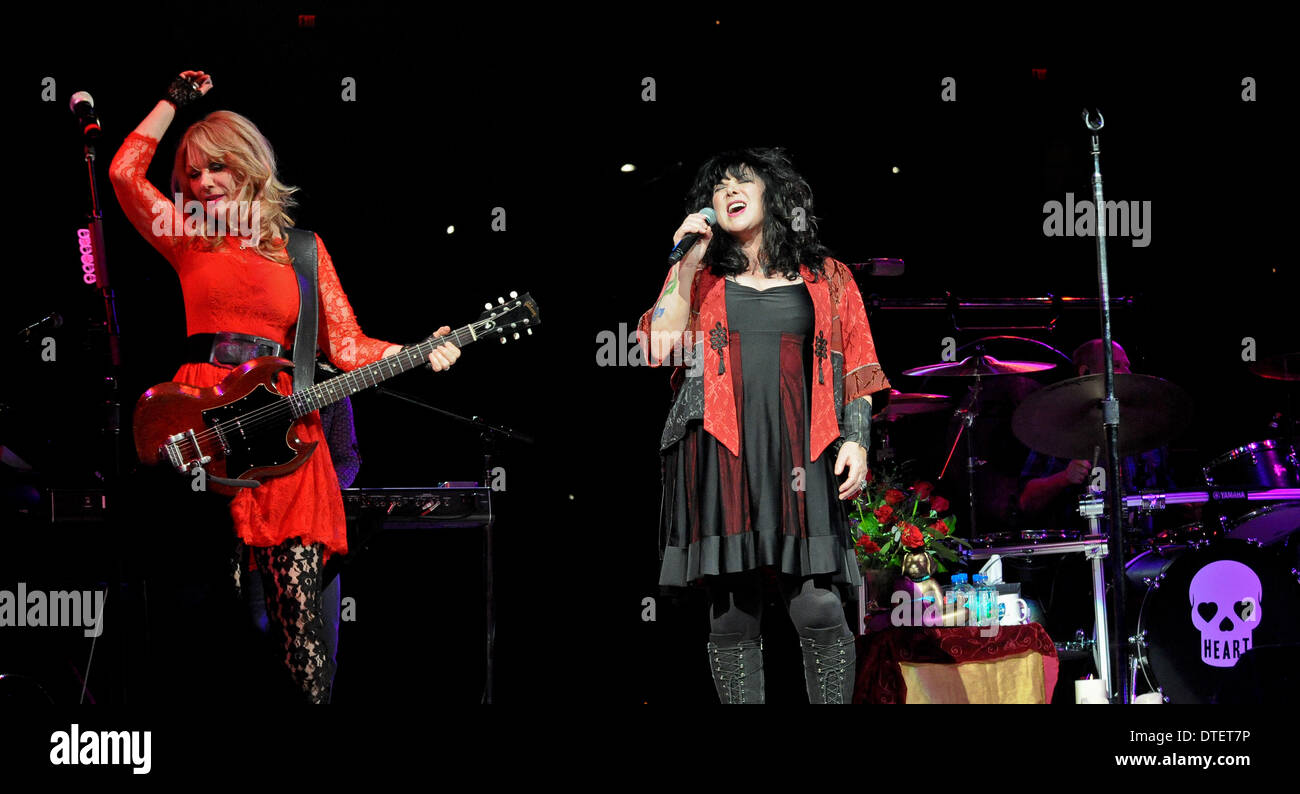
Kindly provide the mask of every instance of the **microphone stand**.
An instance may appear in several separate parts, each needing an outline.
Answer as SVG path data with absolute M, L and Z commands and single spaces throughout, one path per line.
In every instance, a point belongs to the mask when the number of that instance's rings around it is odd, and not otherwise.
M 1124 560 L 1123 523 L 1125 519 L 1122 470 L 1120 464 L 1118 443 L 1120 422 L 1120 406 L 1115 394 L 1114 362 L 1110 312 L 1109 279 L 1106 242 L 1107 228 L 1100 159 L 1099 132 L 1104 125 L 1104 118 L 1098 110 L 1095 123 L 1086 108 L 1082 115 L 1085 124 L 1092 133 L 1091 138 L 1093 200 L 1097 217 L 1096 238 L 1098 283 L 1104 357 L 1104 378 L 1105 396 L 1101 404 L 1110 479 L 1107 492 L 1111 519 L 1109 529 L 1109 553 L 1113 587 L 1113 621 L 1110 627 L 1097 627 L 1098 636 L 1104 629 L 1110 634 L 1109 675 L 1105 678 L 1112 703 L 1131 703 L 1132 693 L 1129 678 L 1122 674 L 1124 652 L 1120 642 L 1125 624 L 1126 582 L 1123 566 Z
M 109 392 L 106 410 L 104 429 L 109 438 L 112 460 L 107 473 L 111 473 L 115 479 L 121 475 L 121 439 L 119 382 L 122 363 L 120 347 L 120 329 L 116 307 L 116 295 L 110 283 L 104 236 L 103 208 L 100 200 L 95 166 L 96 152 L 94 140 L 88 136 L 84 144 L 84 157 L 86 162 L 91 209 L 88 218 L 88 227 L 95 265 L 96 286 L 100 291 L 104 301 L 105 323 L 109 348 L 109 375 L 104 380 Z
M 105 318 L 104 325 L 108 342 L 108 371 L 103 381 L 106 392 L 102 429 L 106 446 L 104 452 L 109 459 L 100 472 L 104 481 L 109 529 L 115 533 L 121 530 L 121 523 L 117 521 L 122 476 L 124 471 L 122 450 L 120 386 L 122 367 L 119 326 L 115 293 L 110 283 L 104 232 L 103 206 L 100 199 L 96 169 L 96 137 L 83 131 L 84 160 L 86 164 L 90 204 L 88 227 L 94 260 L 95 284 L 103 297 Z M 125 694 L 125 645 L 119 641 L 116 655 L 118 683 Z M 116 559 L 116 588 L 120 597 L 127 590 L 127 581 L 121 554 Z M 88 659 L 82 683 L 82 700 L 87 695 L 91 664 Z
M 479 431 L 484 460 L 484 485 L 490 488 L 494 475 L 493 457 L 498 440 L 506 439 L 527 444 L 534 443 L 532 438 L 507 428 L 490 424 L 477 417 L 466 417 L 434 406 L 411 396 L 379 385 L 375 391 L 429 410 Z M 486 668 L 482 703 L 493 704 L 494 692 L 495 641 L 496 634 L 493 532 L 497 510 L 491 509 L 484 533 L 484 549 L 483 566 L 485 590 Z

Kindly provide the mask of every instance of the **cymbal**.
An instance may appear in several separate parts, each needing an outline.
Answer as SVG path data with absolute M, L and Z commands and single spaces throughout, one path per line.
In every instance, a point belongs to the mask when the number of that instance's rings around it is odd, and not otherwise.
M 1300 353 L 1288 353 L 1266 357 L 1257 361 L 1250 363 L 1249 367 L 1255 374 L 1268 379 L 1286 381 L 1300 381 Z
M 1095 374 L 1067 380 L 1042 388 L 1027 397 L 1013 414 L 1012 429 L 1017 438 L 1032 449 L 1059 458 L 1092 460 L 1096 447 L 1106 448 L 1100 403 L 1104 397 L 1104 374 Z M 1164 379 L 1145 375 L 1116 373 L 1115 378 L 1116 397 L 1120 404 L 1119 454 L 1125 456 L 1160 447 L 1186 429 L 1192 417 L 1192 400 L 1182 388 Z
M 873 419 L 880 421 L 891 421 L 904 416 L 908 416 L 944 410 L 952 407 L 954 403 L 953 398 L 947 395 L 919 393 L 905 393 L 891 389 L 887 404 L 881 410 L 874 414 Z
M 1057 365 L 1048 363 L 1023 361 L 1004 361 L 985 355 L 975 355 L 958 362 L 948 362 L 923 366 L 904 371 L 903 375 L 918 376 L 967 377 L 1018 374 L 1025 374 L 1052 369 Z

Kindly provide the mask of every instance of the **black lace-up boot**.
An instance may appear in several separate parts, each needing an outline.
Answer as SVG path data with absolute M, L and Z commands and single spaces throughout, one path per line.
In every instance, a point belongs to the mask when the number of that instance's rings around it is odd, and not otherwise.
M 761 637 L 753 640 L 742 641 L 740 633 L 730 634 L 711 634 L 708 646 L 710 665 L 721 704 L 761 704 L 765 703 L 762 646 Z
M 810 628 L 800 632 L 809 702 L 813 704 L 848 704 L 852 702 L 856 668 L 855 637 L 843 627 Z

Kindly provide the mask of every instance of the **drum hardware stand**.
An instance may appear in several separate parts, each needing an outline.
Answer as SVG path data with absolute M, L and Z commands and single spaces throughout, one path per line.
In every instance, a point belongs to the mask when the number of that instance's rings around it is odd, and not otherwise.
M 974 384 L 971 388 L 971 400 L 968 408 L 959 408 L 953 414 L 961 420 L 957 436 L 954 440 L 947 459 L 938 477 L 941 481 L 946 473 L 949 463 L 964 433 L 966 437 L 968 457 L 967 462 L 969 510 L 969 524 L 968 537 L 974 537 L 976 525 L 976 471 L 985 462 L 978 459 L 975 453 L 973 428 L 979 415 L 979 402 L 981 387 L 981 376 L 977 374 L 974 377 Z
M 1162 511 L 1169 505 L 1204 504 L 1211 503 L 1221 505 L 1227 502 L 1229 496 L 1243 500 L 1248 503 L 1260 501 L 1281 502 L 1300 501 L 1300 488 L 1242 489 L 1214 488 L 1208 491 L 1162 492 L 1147 492 L 1123 497 L 1122 504 L 1127 509 L 1137 509 L 1141 514 Z M 1216 509 L 1220 529 L 1227 535 L 1232 530 L 1230 517 Z M 1194 546 L 1198 543 L 1193 541 L 1190 545 Z M 1245 538 L 1257 542 L 1255 538 Z
M 883 426 L 881 432 L 881 443 L 877 446 L 875 455 L 877 462 L 882 463 L 894 460 L 894 451 L 891 445 L 888 423 L 881 423 Z
M 1028 310 L 1053 311 L 1053 319 L 1046 325 L 966 326 L 954 326 L 954 330 L 963 331 L 1006 330 L 1052 330 L 1060 313 L 1065 310 L 1089 310 L 1098 308 L 1099 301 L 1095 298 L 1051 296 L 1018 298 L 1014 297 L 974 299 L 960 299 L 950 294 L 943 298 L 888 298 L 873 294 L 864 296 L 864 306 L 870 314 L 878 310 L 891 311 L 901 310 L 906 311 L 926 310 L 945 311 L 952 315 L 960 310 L 973 311 Z M 1111 304 L 1124 308 L 1134 308 L 1137 304 L 1136 297 L 1112 297 Z
M 1130 653 L 1129 660 L 1129 676 L 1128 680 L 1130 692 L 1137 693 L 1137 676 L 1148 644 L 1147 633 L 1144 629 L 1139 636 L 1129 638 L 1130 648 L 1137 648 L 1137 653 Z M 1153 691 L 1159 694 L 1163 703 L 1170 703 L 1170 697 L 1164 694 L 1163 688 L 1156 686 Z M 1148 678 L 1147 685 L 1152 685 Z
M 1249 502 L 1262 501 L 1300 501 L 1300 488 L 1242 489 L 1224 489 L 1220 488 L 1213 491 L 1149 492 L 1122 497 L 1122 505 L 1126 508 L 1136 508 L 1145 513 L 1161 510 L 1170 505 L 1202 504 L 1214 501 L 1221 501 L 1224 497 L 1216 495 L 1235 490 L 1244 495 L 1244 499 Z
M 1142 629 L 1135 635 L 1127 638 L 1129 673 L 1128 681 L 1130 693 L 1137 693 L 1137 675 L 1145 658 L 1148 642 L 1146 629 Z M 1159 589 L 1166 575 L 1162 572 L 1153 579 L 1144 577 L 1143 582 L 1151 590 Z M 1154 689 L 1161 694 L 1163 702 L 1169 702 L 1168 698 L 1158 686 Z M 1150 683 L 1148 678 L 1148 687 Z
M 1107 691 L 1111 691 L 1112 680 L 1110 673 L 1112 668 L 1111 643 L 1111 627 L 1108 619 L 1103 561 L 1110 551 L 1107 546 L 1099 545 L 1085 549 L 1085 557 L 1089 560 L 1092 571 L 1092 584 L 1094 600 L 1094 621 L 1096 638 L 1094 648 L 1094 662 L 1100 679 L 1106 683 Z M 1088 496 L 1080 499 L 1079 513 L 1089 521 L 1089 535 L 1100 535 L 1099 519 L 1104 512 L 1104 503 L 1096 497 Z M 1123 669 L 1116 665 L 1115 670 Z
M 1111 327 L 1111 307 L 1106 242 L 1108 232 L 1105 213 L 1098 210 L 1097 215 L 1096 239 L 1099 297 L 1104 355 L 1104 374 L 1105 396 L 1101 403 L 1108 467 L 1111 479 L 1109 492 L 1110 510 L 1110 552 L 1114 583 L 1114 624 L 1109 628 L 1115 641 L 1110 649 L 1112 666 L 1117 670 L 1122 669 L 1118 639 L 1124 623 L 1126 584 L 1123 569 L 1124 532 L 1123 489 L 1119 452 L 1120 406 L 1115 394 L 1114 354 Z M 1086 108 L 1081 115 L 1091 134 L 1091 151 L 1093 163 L 1092 180 L 1094 207 L 1105 207 L 1100 159 L 1099 131 L 1104 127 L 1104 118 L 1098 110 L 1095 122 Z M 1124 703 L 1132 702 L 1126 679 L 1120 691 L 1111 690 L 1112 699 Z

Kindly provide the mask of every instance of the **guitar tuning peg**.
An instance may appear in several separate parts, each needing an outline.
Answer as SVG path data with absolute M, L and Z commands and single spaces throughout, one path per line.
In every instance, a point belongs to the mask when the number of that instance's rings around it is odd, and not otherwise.
M 507 340 L 503 335 L 500 339 L 501 344 L 507 344 Z
M 513 334 L 513 338 L 516 340 L 518 340 L 520 338 L 520 334 L 516 332 L 516 333 Z
M 533 333 L 531 328 L 529 328 L 526 330 L 526 334 L 528 335 L 532 335 L 532 333 Z
M 499 304 L 503 304 L 505 303 L 505 299 L 501 297 L 498 298 L 498 302 Z
M 494 307 L 492 305 L 490 302 L 486 303 L 485 304 L 485 309 L 490 310 Z
M 511 291 L 509 294 L 510 298 L 514 299 L 518 297 L 518 295 L 516 291 Z

